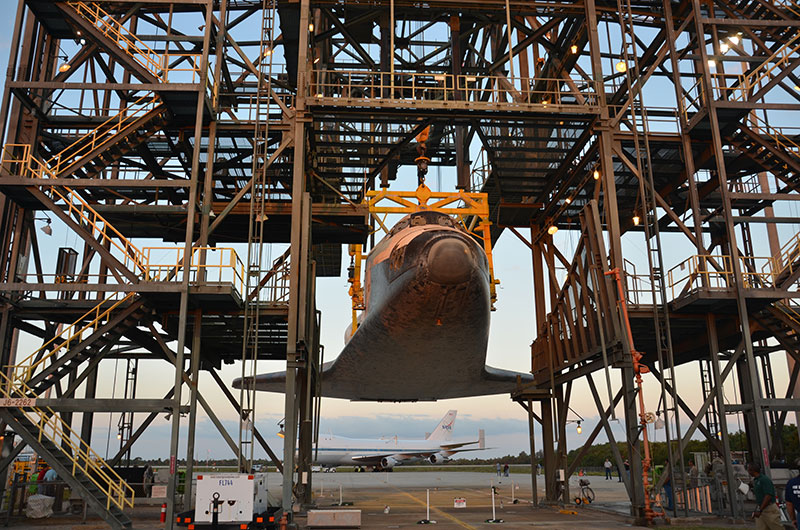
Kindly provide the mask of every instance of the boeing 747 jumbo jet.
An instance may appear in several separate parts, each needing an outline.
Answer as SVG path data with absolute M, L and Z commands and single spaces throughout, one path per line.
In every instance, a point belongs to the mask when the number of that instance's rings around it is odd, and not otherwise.
M 322 396 L 367 401 L 420 401 L 508 393 L 514 389 L 518 378 L 525 382 L 533 380 L 531 375 L 485 366 L 489 332 L 490 310 L 490 278 L 486 253 L 473 237 L 448 215 L 432 211 L 418 211 L 401 219 L 372 250 L 366 260 L 365 287 L 365 308 L 356 331 L 351 335 L 338 358 L 322 366 Z M 257 390 L 285 392 L 285 372 L 255 375 Z M 237 389 L 241 384 L 241 378 L 232 383 Z
M 401 440 L 396 437 L 381 439 L 355 439 L 331 435 L 320 435 L 317 446 L 315 463 L 327 468 L 334 468 L 338 466 L 369 466 L 381 470 L 390 470 L 395 466 L 426 461 L 432 464 L 440 464 L 450 459 L 452 455 L 459 452 L 485 449 L 484 432 L 479 430 L 479 439 L 475 441 L 450 443 L 457 410 L 450 410 L 439 423 L 434 431 L 423 440 Z M 464 448 L 473 444 L 479 444 L 477 448 Z

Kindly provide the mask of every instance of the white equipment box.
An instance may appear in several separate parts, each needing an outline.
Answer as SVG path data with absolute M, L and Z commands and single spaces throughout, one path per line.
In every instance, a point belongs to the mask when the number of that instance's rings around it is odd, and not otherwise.
M 195 523 L 212 523 L 216 512 L 218 523 L 248 523 L 253 521 L 254 514 L 264 513 L 267 509 L 266 474 L 212 473 L 197 476 L 195 511 Z

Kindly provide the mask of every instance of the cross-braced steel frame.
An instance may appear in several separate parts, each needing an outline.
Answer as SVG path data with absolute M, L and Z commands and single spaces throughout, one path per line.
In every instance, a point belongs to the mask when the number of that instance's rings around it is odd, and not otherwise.
M 541 425 L 547 501 L 569 499 L 567 480 L 580 463 L 567 464 L 566 425 L 575 381 L 588 383 L 601 420 L 585 441 L 588 448 L 601 432 L 615 442 L 610 419 L 621 406 L 632 473 L 626 483 L 635 516 L 646 517 L 637 375 L 656 381 L 656 412 L 664 419 L 673 469 L 683 469 L 683 446 L 699 431 L 720 455 L 731 455 L 727 416 L 743 415 L 751 455 L 768 464 L 783 453 L 778 433 L 798 403 L 792 394 L 798 375 L 800 312 L 795 303 L 800 258 L 791 207 L 797 199 L 800 146 L 788 124 L 800 101 L 800 6 L 791 0 L 520 2 L 516 0 L 335 2 L 310 0 L 57 1 L 20 0 L 0 116 L 4 142 L 1 179 L 0 348 L 6 398 L 21 406 L 0 408 L 1 418 L 51 461 L 88 460 L 94 413 L 125 412 L 117 465 L 162 410 L 171 412 L 171 455 L 185 442 L 191 477 L 196 420 L 201 407 L 246 470 L 258 443 L 284 472 L 282 508 L 311 505 L 310 465 L 319 390 L 319 316 L 314 303 L 315 277 L 340 275 L 341 245 L 366 243 L 375 226 L 363 201 L 367 191 L 388 186 L 418 158 L 415 137 L 430 125 L 426 154 L 433 168 L 452 168 L 457 189 L 488 193 L 495 241 L 504 231 L 520 237 L 531 250 L 535 299 L 532 368 L 536 383 L 512 396 L 528 410 L 531 435 Z M 231 390 L 217 372 L 223 363 L 238 363 L 246 376 L 263 359 L 287 360 L 284 458 L 280 459 L 259 434 L 253 389 Z M 175 380 L 162 399 L 137 399 L 134 390 L 138 361 L 169 363 Z M 241 419 L 237 442 L 197 385 L 200 370 L 209 372 Z M 97 396 L 97 370 L 111 358 L 129 362 L 126 401 Z M 104 495 L 99 486 L 81 491 L 112 526 L 126 526 L 127 489 Z M 674 370 L 690 362 L 701 365 L 704 403 L 694 411 L 681 394 Z M 37 229 L 52 225 L 80 243 L 54 255 Z M 777 389 L 773 373 L 782 363 L 784 351 L 790 368 L 787 390 Z M 168 491 L 169 522 L 179 508 L 175 472 Z M 573 231 L 579 242 L 568 249 L 555 231 Z M 287 251 L 273 260 L 263 247 L 282 243 Z M 644 245 L 645 258 L 631 259 L 631 245 Z M 734 386 L 741 399 L 733 404 L 724 392 Z

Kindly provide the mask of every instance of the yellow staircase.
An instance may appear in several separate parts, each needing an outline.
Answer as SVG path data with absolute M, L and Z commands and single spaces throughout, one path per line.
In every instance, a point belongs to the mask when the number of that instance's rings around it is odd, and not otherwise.
M 20 360 L 17 364 L 7 367 L 6 376 L 14 391 L 19 393 L 22 387 L 32 390 L 29 386 L 39 373 L 50 365 L 56 365 L 62 355 L 79 345 L 86 337 L 89 332 L 100 328 L 103 324 L 112 322 L 117 314 L 123 314 L 134 302 L 136 294 L 132 292 L 123 296 L 116 292 L 104 299 L 70 325 L 65 327 L 62 331 L 24 359 Z M 45 389 L 36 387 L 34 391 L 37 396 Z M 52 385 L 59 377 L 48 379 L 48 384 Z M 70 368 L 66 366 L 59 366 L 59 372 Z M 131 313 L 132 318 L 136 318 L 137 313 Z
M 131 103 L 101 124 L 46 161 L 46 166 L 51 174 L 61 178 L 76 176 L 94 178 L 106 167 L 133 150 L 165 125 L 167 108 L 157 95 L 151 93 L 147 93 Z
M 6 374 L 0 373 L 0 394 L 7 406 L 0 408 L 0 417 L 30 446 L 48 462 L 63 480 L 77 493 L 113 528 L 131 528 L 131 521 L 123 511 L 126 507 L 131 508 L 134 503 L 134 490 L 102 458 L 80 439 L 76 432 L 51 409 L 36 406 L 36 400 L 28 397 L 33 391 L 23 383 L 12 381 Z
M 62 207 L 64 213 L 76 221 L 84 231 L 88 231 L 91 238 L 106 246 L 123 265 L 142 276 L 146 276 L 147 269 L 143 252 L 98 213 L 90 204 L 71 188 L 66 186 L 51 186 L 45 185 L 40 188 L 54 203 Z M 57 178 L 57 174 L 47 164 L 32 156 L 30 145 L 10 144 L 4 147 L 0 164 L 10 174 L 39 179 Z
M 194 83 L 198 82 L 200 78 L 200 70 L 201 54 L 197 52 L 181 51 L 166 53 L 160 53 L 154 50 L 110 14 L 100 7 L 98 2 L 73 1 L 67 3 L 75 12 L 98 32 L 110 41 L 153 76 L 162 82 L 168 82 L 171 71 L 175 75 L 180 73 L 181 77 Z

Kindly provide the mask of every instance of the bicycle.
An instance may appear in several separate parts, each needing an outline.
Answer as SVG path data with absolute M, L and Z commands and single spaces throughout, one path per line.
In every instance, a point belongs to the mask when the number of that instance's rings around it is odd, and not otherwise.
M 587 479 L 580 479 L 579 483 L 581 495 L 574 498 L 575 505 L 587 504 L 591 504 L 595 499 L 595 494 L 593 490 L 589 487 L 590 481 Z

